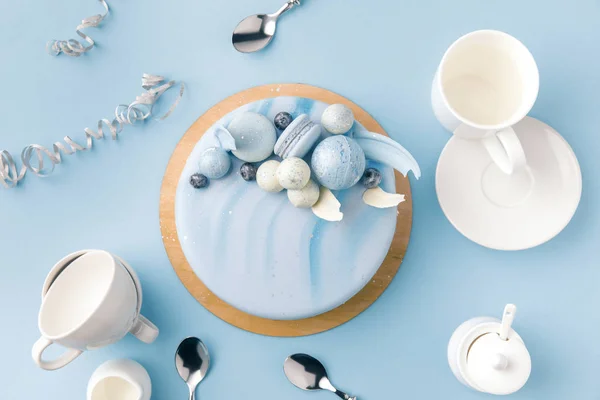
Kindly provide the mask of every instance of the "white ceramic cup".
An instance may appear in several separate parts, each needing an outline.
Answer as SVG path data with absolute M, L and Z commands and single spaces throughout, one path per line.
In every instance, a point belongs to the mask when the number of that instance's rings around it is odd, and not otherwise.
M 55 370 L 63 367 L 79 356 L 83 351 L 95 349 L 114 343 L 130 332 L 144 342 L 151 343 L 158 334 L 158 329 L 139 313 L 139 301 L 138 290 L 133 278 L 125 267 L 113 256 L 109 252 L 95 250 L 85 252 L 61 270 L 52 282 L 44 296 L 38 318 L 38 325 L 42 336 L 32 347 L 32 356 L 37 365 L 46 370 Z M 57 358 L 49 361 L 41 358 L 43 353 L 53 342 L 69 349 Z
M 458 137 L 469 139 L 481 139 L 492 159 L 504 173 L 510 174 L 526 166 L 526 157 L 520 142 L 512 127 L 528 114 L 536 101 L 539 90 L 539 73 L 535 60 L 527 48 L 517 39 L 503 32 L 491 30 L 481 30 L 464 35 L 452 44 L 444 54 L 435 76 L 432 88 L 432 107 L 437 118 L 444 127 Z
M 87 400 L 150 400 L 151 396 L 151 379 L 144 367 L 135 361 L 127 359 L 107 361 L 95 370 L 89 381 L 87 389 Z

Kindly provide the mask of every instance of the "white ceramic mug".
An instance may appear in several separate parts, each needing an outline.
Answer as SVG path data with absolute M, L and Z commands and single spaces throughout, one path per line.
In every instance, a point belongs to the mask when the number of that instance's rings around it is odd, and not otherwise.
M 123 264 L 109 252 L 95 250 L 82 252 L 68 263 L 69 256 L 59 262 L 51 271 L 52 280 L 47 279 L 41 307 L 38 318 L 38 325 L 42 336 L 32 347 L 32 356 L 37 365 L 46 370 L 54 370 L 63 367 L 75 359 L 84 351 L 102 347 L 117 341 L 130 332 L 145 343 L 152 343 L 158 334 L 158 329 L 138 312 L 141 306 L 141 297 L 134 278 Z M 53 342 L 69 349 L 57 358 L 49 361 L 41 358 L 43 353 Z
M 520 142 L 512 127 L 529 113 L 535 102 L 539 91 L 539 73 L 535 60 L 527 48 L 517 39 L 503 32 L 491 30 L 481 30 L 464 35 L 452 44 L 444 55 L 435 76 L 432 89 L 432 104 L 435 115 L 442 125 L 456 136 L 468 139 L 481 139 L 492 159 L 503 172 L 510 174 L 526 166 L 526 157 Z
M 87 389 L 87 400 L 150 400 L 151 396 L 151 379 L 144 367 L 135 361 L 127 359 L 107 361 L 95 370 L 89 381 Z

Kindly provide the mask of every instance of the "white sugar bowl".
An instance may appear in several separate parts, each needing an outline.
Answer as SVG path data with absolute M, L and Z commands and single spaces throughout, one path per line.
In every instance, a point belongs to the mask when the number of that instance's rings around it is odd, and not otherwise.
M 531 357 L 522 339 L 511 327 L 516 311 L 516 305 L 508 304 L 505 309 L 502 320 L 490 317 L 482 317 L 470 319 L 459 326 L 452 335 L 448 347 L 448 359 L 451 370 L 459 381 L 465 385 L 481 392 L 497 395 L 506 395 L 518 392 L 526 383 L 531 373 Z

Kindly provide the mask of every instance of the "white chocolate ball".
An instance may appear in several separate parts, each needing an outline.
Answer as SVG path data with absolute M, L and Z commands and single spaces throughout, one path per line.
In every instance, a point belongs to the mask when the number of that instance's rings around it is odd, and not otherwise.
M 279 183 L 277 176 L 277 171 L 281 163 L 275 160 L 270 160 L 260 165 L 257 171 L 256 180 L 259 187 L 264 190 L 268 192 L 279 192 L 284 189 Z
M 313 180 L 309 180 L 307 184 L 303 189 L 297 190 L 288 190 L 287 194 L 289 200 L 295 207 L 302 208 L 309 208 L 316 204 L 319 199 L 320 193 L 319 185 L 314 182 Z
M 290 190 L 299 190 L 305 187 L 310 179 L 311 173 L 310 167 L 305 161 L 300 158 L 294 157 L 290 157 L 282 161 L 277 171 L 277 177 L 280 185 L 284 188 Z
M 343 104 L 333 104 L 326 108 L 321 117 L 321 123 L 324 129 L 333 134 L 346 134 L 352 127 L 355 120 L 352 110 Z

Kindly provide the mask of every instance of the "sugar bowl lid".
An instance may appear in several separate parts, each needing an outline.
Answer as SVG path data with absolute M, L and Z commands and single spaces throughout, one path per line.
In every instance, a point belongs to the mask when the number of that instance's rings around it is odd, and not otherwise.
M 516 309 L 514 305 L 507 304 L 499 331 L 488 332 L 478 337 L 472 344 L 468 352 L 466 367 L 470 382 L 481 391 L 497 395 L 504 395 L 514 393 L 523 387 L 529 378 L 531 370 L 531 357 L 524 343 L 511 327 Z

